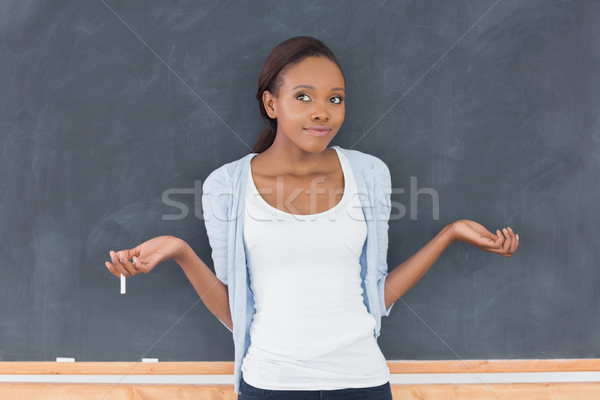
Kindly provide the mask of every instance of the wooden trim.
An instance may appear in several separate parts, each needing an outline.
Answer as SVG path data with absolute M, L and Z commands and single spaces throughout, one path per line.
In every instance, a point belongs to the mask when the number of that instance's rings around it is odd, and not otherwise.
M 68 363 L 46 362 L 0 362 L 0 374 L 60 374 L 75 375 L 79 374 L 94 375 L 119 375 L 123 374 L 144 375 L 234 375 L 234 362 L 163 362 L 153 363 L 131 362 L 80 362 Z M 391 374 L 424 373 L 471 373 L 532 372 L 565 372 L 588 371 L 600 371 L 600 359 L 541 359 L 539 360 L 466 360 L 440 361 L 436 360 L 426 361 L 387 361 Z
M 600 383 L 521 383 L 517 384 L 476 384 L 448 385 L 444 384 L 436 385 L 391 385 L 393 399 L 412 400 L 497 400 L 501 399 L 520 400 L 537 400 L 541 399 L 564 400 L 578 400 L 597 399 L 600 392 Z
M 0 374 L 60 374 L 75 375 L 79 374 L 90 375 L 120 375 L 124 374 L 139 375 L 214 375 L 233 375 L 234 371 L 234 362 L 161 362 L 153 363 L 131 362 L 76 362 L 68 363 L 46 362 L 0 362 Z
M 391 374 L 420 373 L 506 373 L 529 372 L 568 372 L 591 371 L 600 371 L 600 359 L 527 359 L 523 360 L 469 360 L 437 361 L 388 361 L 387 363 Z
M 5 399 L 50 400 L 160 400 L 168 399 L 173 400 L 205 399 L 218 400 L 235 400 L 239 397 L 234 392 L 233 385 L 139 385 L 121 384 L 117 385 L 105 384 L 23 383 L 8 384 L 0 383 L 0 398 Z
M 138 385 L 80 384 L 18 383 L 12 384 L 0 383 L 0 394 L 2 398 L 36 400 L 101 400 L 187 400 L 192 398 L 220 400 L 237 400 L 232 385 Z M 411 400 L 496 400 L 500 399 L 523 400 L 549 399 L 558 400 L 570 400 L 597 399 L 600 392 L 600 383 L 540 383 L 530 384 L 521 383 L 517 384 L 495 384 L 481 385 L 477 384 L 451 385 L 392 385 L 392 394 L 394 399 Z

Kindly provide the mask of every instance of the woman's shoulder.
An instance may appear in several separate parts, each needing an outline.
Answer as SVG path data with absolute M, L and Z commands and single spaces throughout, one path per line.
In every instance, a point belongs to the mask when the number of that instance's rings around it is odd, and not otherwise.
M 203 185 L 207 188 L 229 186 L 240 174 L 244 166 L 249 160 L 254 153 L 250 153 L 240 158 L 226 163 L 217 168 L 210 173 L 205 180 Z
M 380 158 L 372 154 L 367 153 L 357 150 L 353 149 L 349 149 L 343 148 L 339 146 L 335 146 L 343 153 L 350 162 L 353 167 L 359 168 L 365 172 L 370 172 L 372 173 L 374 169 L 375 172 L 388 173 L 389 175 L 389 169 L 385 162 Z

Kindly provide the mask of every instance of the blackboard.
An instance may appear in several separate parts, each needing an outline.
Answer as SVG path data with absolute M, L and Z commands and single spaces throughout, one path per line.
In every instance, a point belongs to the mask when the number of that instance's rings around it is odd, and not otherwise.
M 347 78 L 346 120 L 331 144 L 376 155 L 389 165 L 397 210 L 390 220 L 388 263 L 390 271 L 417 251 L 449 223 L 462 218 L 475 220 L 491 230 L 510 225 L 520 236 L 520 248 L 511 259 L 460 243 L 453 244 L 414 288 L 397 301 L 390 316 L 383 319 L 379 343 L 387 360 L 590 358 L 600 357 L 600 250 L 597 241 L 600 159 L 600 1 L 503 1 L 285 2 L 37 1 L 4 0 L 0 4 L 0 150 L 0 246 L 1 252 L 0 361 L 53 361 L 58 357 L 73 357 L 78 361 L 136 361 L 148 356 L 165 361 L 233 361 L 232 334 L 206 309 L 181 269 L 172 259 L 148 274 L 128 279 L 126 296 L 119 293 L 119 282 L 104 266 L 111 250 L 130 248 L 156 235 L 172 235 L 185 239 L 211 268 L 212 262 L 201 210 L 201 184 L 213 169 L 246 155 L 264 126 L 255 96 L 258 74 L 267 53 L 282 40 L 303 34 L 323 40 L 339 58 Z

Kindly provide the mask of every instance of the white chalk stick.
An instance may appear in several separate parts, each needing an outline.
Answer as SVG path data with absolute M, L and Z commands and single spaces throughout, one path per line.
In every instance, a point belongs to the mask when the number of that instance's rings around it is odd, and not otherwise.
M 75 358 L 67 357 L 57 357 L 56 360 L 56 362 L 75 362 Z
M 142 358 L 142 362 L 147 363 L 154 363 L 159 362 L 159 359 L 157 358 Z
M 124 294 L 126 293 L 126 278 L 121 273 L 120 278 L 121 278 L 120 280 L 121 286 L 120 284 L 121 292 L 119 293 Z

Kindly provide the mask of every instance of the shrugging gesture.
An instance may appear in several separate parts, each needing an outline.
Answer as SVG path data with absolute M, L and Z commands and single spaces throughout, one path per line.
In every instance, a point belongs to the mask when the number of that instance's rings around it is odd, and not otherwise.
M 424 275 L 448 246 L 457 241 L 461 241 L 472 245 L 485 251 L 497 253 L 510 258 L 519 246 L 519 237 L 510 227 L 497 230 L 495 235 L 476 221 L 462 219 L 453 222 L 445 227 L 428 243 L 415 254 L 394 269 L 387 275 L 385 283 L 385 307 L 389 307 L 413 287 Z

